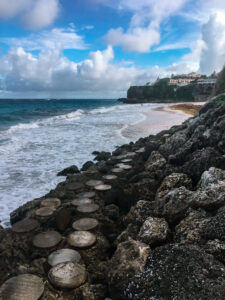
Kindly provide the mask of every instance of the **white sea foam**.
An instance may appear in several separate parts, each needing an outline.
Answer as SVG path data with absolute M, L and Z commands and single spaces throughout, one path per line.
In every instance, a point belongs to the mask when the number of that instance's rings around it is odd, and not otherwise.
M 79 167 L 87 160 L 93 159 L 91 153 L 95 150 L 101 150 L 110 151 L 114 150 L 115 146 L 136 140 L 140 137 L 161 130 L 168 120 L 169 126 L 178 123 L 185 119 L 184 116 L 177 115 L 166 112 L 155 112 L 152 109 L 158 106 L 153 104 L 151 105 L 121 105 L 88 110 L 79 110 L 58 116 L 48 118 L 25 124 L 20 124 L 13 126 L 7 131 L 0 133 L 0 140 L 5 141 L 0 146 L 0 168 L 1 172 L 0 191 L 0 220 L 2 220 L 4 227 L 8 225 L 10 212 L 26 202 L 45 194 L 51 189 L 55 187 L 57 183 L 64 179 L 60 177 L 56 177 L 57 172 L 68 166 L 75 164 Z M 139 124 L 145 120 L 147 110 L 151 123 L 150 127 L 143 131 Z M 161 126 L 162 118 L 164 123 Z

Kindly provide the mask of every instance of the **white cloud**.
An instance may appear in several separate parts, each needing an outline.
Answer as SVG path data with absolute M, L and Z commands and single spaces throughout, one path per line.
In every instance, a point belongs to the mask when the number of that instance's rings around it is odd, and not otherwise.
M 68 28 L 55 28 L 49 31 L 42 31 L 38 33 L 34 33 L 25 38 L 5 38 L 1 41 L 9 45 L 14 48 L 22 47 L 26 50 L 33 51 L 31 50 L 52 49 L 58 48 L 65 49 L 85 49 L 88 47 L 83 40 L 83 37 L 77 34 L 74 25 L 72 28 L 71 26 Z
M 52 24 L 58 15 L 60 7 L 59 4 L 59 0 L 15 0 L 0 0 L 0 18 L 5 19 L 9 19 L 18 16 L 21 22 L 26 28 L 31 29 L 39 29 L 43 28 Z
M 152 46 L 159 44 L 160 40 L 160 24 L 164 21 L 169 17 L 177 12 L 184 5 L 187 0 L 178 0 L 171 2 L 167 0 L 156 1 L 154 0 L 143 0 L 137 1 L 133 0 L 123 1 L 122 0 L 116 2 L 117 9 L 124 10 L 130 10 L 133 14 L 130 24 L 130 26 L 125 33 L 122 28 L 112 29 L 107 33 L 106 37 L 107 43 L 114 46 L 121 45 L 124 50 L 130 51 L 145 52 L 149 52 Z

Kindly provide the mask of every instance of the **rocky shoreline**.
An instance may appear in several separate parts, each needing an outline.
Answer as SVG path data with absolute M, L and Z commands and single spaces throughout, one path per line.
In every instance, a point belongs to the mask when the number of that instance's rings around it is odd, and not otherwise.
M 112 154 L 107 152 L 95 152 L 96 162 L 86 162 L 80 170 L 73 166 L 62 171 L 59 175 L 67 176 L 65 180 L 43 197 L 31 201 L 11 213 L 12 228 L 0 229 L 0 299 L 24 299 L 101 300 L 108 299 L 119 300 L 132 299 L 137 300 L 160 299 L 225 299 L 225 117 L 225 95 L 220 95 L 207 102 L 194 117 L 190 118 L 181 125 L 126 145 L 117 148 Z

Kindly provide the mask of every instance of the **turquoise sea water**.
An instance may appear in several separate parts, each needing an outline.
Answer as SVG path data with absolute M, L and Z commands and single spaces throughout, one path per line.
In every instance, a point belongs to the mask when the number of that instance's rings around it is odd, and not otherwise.
M 0 171 L 1 175 L 0 186 L 0 220 L 5 227 L 9 224 L 9 213 L 19 206 L 37 197 L 41 197 L 65 178 L 55 176 L 57 172 L 73 164 L 81 167 L 85 161 L 93 159 L 92 152 L 96 150 L 113 151 L 115 146 L 137 140 L 141 136 L 161 131 L 168 122 L 171 125 L 182 122 L 184 117 L 175 118 L 173 114 L 154 110 L 160 104 L 132 105 L 119 104 L 116 100 L 35 100 L 31 99 L 25 100 L 2 100 L 0 102 Z M 145 130 L 137 125 L 146 120 L 147 112 L 150 123 Z M 161 126 L 164 121 L 164 126 Z

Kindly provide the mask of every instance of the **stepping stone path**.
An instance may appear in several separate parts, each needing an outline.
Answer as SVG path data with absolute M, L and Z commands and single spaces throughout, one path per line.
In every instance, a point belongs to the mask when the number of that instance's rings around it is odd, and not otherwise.
M 92 203 L 94 204 L 90 204 L 82 205 L 78 206 L 77 209 L 78 212 L 87 213 L 91 213 L 95 212 L 99 209 L 99 205 Z
M 96 189 L 94 190 L 101 191 L 107 191 L 111 189 L 113 187 L 110 185 L 100 184 L 102 185 L 98 185 L 94 187 Z
M 44 285 L 42 279 L 37 276 L 29 274 L 24 274 L 8 279 L 0 288 L 0 299 L 3 300 L 36 300 L 40 298 L 44 291 Z
M 88 231 L 75 231 L 69 235 L 68 240 L 69 245 L 70 245 L 76 248 L 85 248 L 90 247 L 94 245 L 96 241 L 96 235 Z
M 86 198 L 76 198 L 78 199 L 74 199 L 71 203 L 73 206 L 77 206 L 89 204 L 93 204 L 94 203 L 92 199 Z
M 91 198 L 95 197 L 96 193 L 95 195 L 95 192 L 83 192 L 81 193 L 80 193 L 76 196 L 79 198 Z
M 136 155 L 136 153 L 134 152 L 128 152 L 124 155 L 126 155 L 126 157 L 132 157 Z
M 117 164 L 116 166 L 119 168 L 126 170 L 133 168 L 132 167 L 132 166 L 125 164 Z
M 118 178 L 116 175 L 105 175 L 104 174 L 103 179 L 108 180 L 114 180 Z
M 114 173 L 120 173 L 124 171 L 124 169 L 120 168 L 113 168 L 111 171 Z
M 53 207 L 42 207 L 38 209 L 37 209 L 35 213 L 37 215 L 35 216 L 43 217 L 47 217 L 52 216 L 55 210 Z
M 61 263 L 70 262 L 74 262 L 79 263 L 81 260 L 81 255 L 76 250 L 70 249 L 62 249 L 52 252 L 48 257 L 48 264 L 53 267 Z
M 104 182 L 100 180 L 90 180 L 86 182 L 86 185 L 90 187 L 96 187 L 94 186 L 99 185 L 104 184 Z
M 33 245 L 38 248 L 50 248 L 55 246 L 61 241 L 62 237 L 58 232 L 54 231 L 49 231 L 45 232 L 35 235 L 33 239 Z
M 81 183 L 70 183 L 66 185 L 65 188 L 69 190 L 69 191 L 73 191 L 78 190 L 83 188 L 85 186 Z
M 124 159 L 120 162 L 125 163 L 132 162 L 134 160 L 130 159 Z
M 38 221 L 34 219 L 31 219 L 27 218 L 25 219 L 20 221 L 16 223 L 12 226 L 12 231 L 18 233 L 24 233 L 32 231 L 36 229 L 39 225 Z
M 84 218 L 80 219 L 76 221 L 72 224 L 72 228 L 75 230 L 80 231 L 84 231 L 91 230 L 97 227 L 99 223 L 98 220 L 97 220 L 93 218 Z
M 61 203 L 60 199 L 56 198 L 48 198 L 44 199 L 41 203 L 41 206 L 44 207 L 49 207 L 56 208 L 60 207 Z
M 50 270 L 48 274 L 48 277 L 51 283 L 56 286 L 62 288 L 76 288 L 83 284 L 85 282 L 87 275 L 85 267 L 75 262 L 64 262 L 66 263 L 61 263 L 55 266 L 51 269 Z

